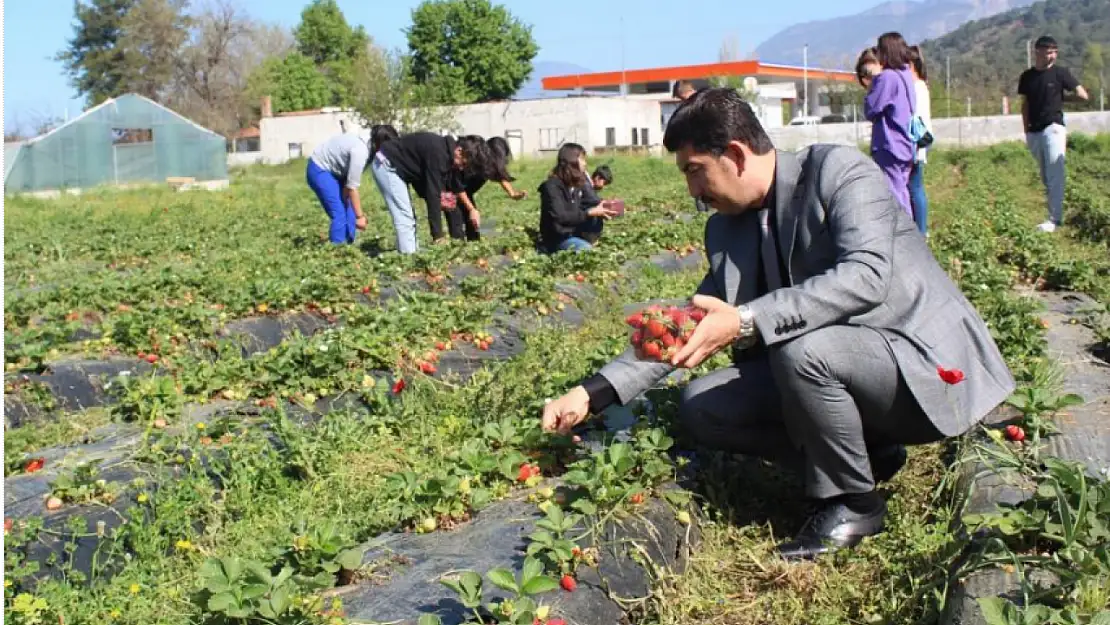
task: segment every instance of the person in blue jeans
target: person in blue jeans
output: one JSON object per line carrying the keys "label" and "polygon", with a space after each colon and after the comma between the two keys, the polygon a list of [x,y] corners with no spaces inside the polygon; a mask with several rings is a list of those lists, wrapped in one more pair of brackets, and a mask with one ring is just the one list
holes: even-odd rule
{"label": "person in blue jeans", "polygon": [[443,225],[444,202],[456,198],[448,188],[450,176],[461,172],[465,177],[477,172],[487,172],[491,164],[490,151],[482,137],[470,135],[457,138],[426,132],[417,132],[404,135],[384,143],[375,154],[371,168],[376,182],[391,215],[396,233],[398,252],[409,254],[417,252],[416,223],[408,188],[411,184],[418,196],[425,200],[433,243],[446,242]]}
{"label": "person in blue jeans", "polygon": [[308,160],[306,175],[308,185],[313,190],[330,220],[329,241],[334,244],[349,244],[354,242],[357,230],[365,230],[367,222],[360,203],[359,189],[362,173],[370,159],[370,146],[355,134],[340,134],[326,141],[315,148]]}
{"label": "person in blue jeans", "polygon": [[[927,161],[927,147],[918,147],[916,153],[909,180],[909,190],[914,219],[921,234],[927,236],[928,204],[924,180],[924,171]],[[920,46],[914,45],[909,47],[911,55],[911,63],[910,67],[914,77],[914,85],[916,105],[915,113],[931,131],[931,98],[927,81],[927,69],[923,53]]]}
{"label": "person in blue jeans", "polygon": [[604,201],[587,210],[582,207],[583,190],[588,184],[585,150],[580,144],[566,143],[559,149],[556,165],[538,190],[541,201],[540,230],[541,247],[548,253],[555,253],[559,251],[584,251],[592,249],[592,244],[587,239],[602,221],[617,215]]}

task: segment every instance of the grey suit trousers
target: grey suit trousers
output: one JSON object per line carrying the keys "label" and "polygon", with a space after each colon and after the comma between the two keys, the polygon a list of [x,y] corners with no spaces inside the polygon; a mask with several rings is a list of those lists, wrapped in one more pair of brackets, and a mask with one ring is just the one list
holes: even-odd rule
{"label": "grey suit trousers", "polygon": [[875,488],[868,450],[895,444],[923,444],[944,438],[923,411],[900,374],[895,356],[882,332],[866,327],[833,325],[768,348],[767,355],[720,370],[691,382],[685,389],[680,416],[687,433],[702,446],[743,454],[761,456],[802,471],[808,496],[821,500],[843,494],[869,492]]}

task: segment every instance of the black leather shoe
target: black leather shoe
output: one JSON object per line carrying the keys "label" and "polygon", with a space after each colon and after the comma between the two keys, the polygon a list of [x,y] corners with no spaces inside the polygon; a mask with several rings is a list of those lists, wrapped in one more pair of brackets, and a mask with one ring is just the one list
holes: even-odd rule
{"label": "black leather shoe", "polygon": [[874,513],[862,514],[854,512],[843,504],[827,504],[817,511],[806,523],[795,539],[779,545],[778,550],[783,558],[790,560],[807,560],[838,549],[855,547],[864,537],[875,535],[883,531],[885,516],[887,509],[885,499]]}
{"label": "black leather shoe", "polygon": [[906,464],[908,455],[905,447],[901,445],[893,445],[888,447],[877,449],[870,457],[872,472],[875,483],[887,482],[895,476]]}

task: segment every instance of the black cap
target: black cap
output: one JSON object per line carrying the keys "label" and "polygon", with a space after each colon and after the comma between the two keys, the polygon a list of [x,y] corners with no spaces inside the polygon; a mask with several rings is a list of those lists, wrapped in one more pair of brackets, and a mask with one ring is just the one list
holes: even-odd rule
{"label": "black cap", "polygon": [[1036,48],[1058,49],[1058,46],[1056,41],[1053,37],[1045,35],[1038,38],[1034,44]]}

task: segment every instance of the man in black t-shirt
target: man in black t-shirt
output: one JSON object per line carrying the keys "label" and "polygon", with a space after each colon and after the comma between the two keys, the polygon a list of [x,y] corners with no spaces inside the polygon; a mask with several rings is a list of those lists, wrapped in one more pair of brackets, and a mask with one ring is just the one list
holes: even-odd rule
{"label": "man in black t-shirt", "polygon": [[1067,68],[1055,64],[1058,50],[1057,42],[1051,37],[1042,35],[1035,43],[1035,65],[1021,74],[1017,93],[1023,97],[1022,116],[1027,145],[1038,165],[1042,181],[1045,186],[1048,205],[1049,219],[1040,225],[1041,231],[1052,232],[1062,221],[1062,206],[1064,194],[1066,137],[1062,107],[1063,101],[1073,99],[1064,92],[1074,92],[1074,99],[1087,100],[1088,94]]}

